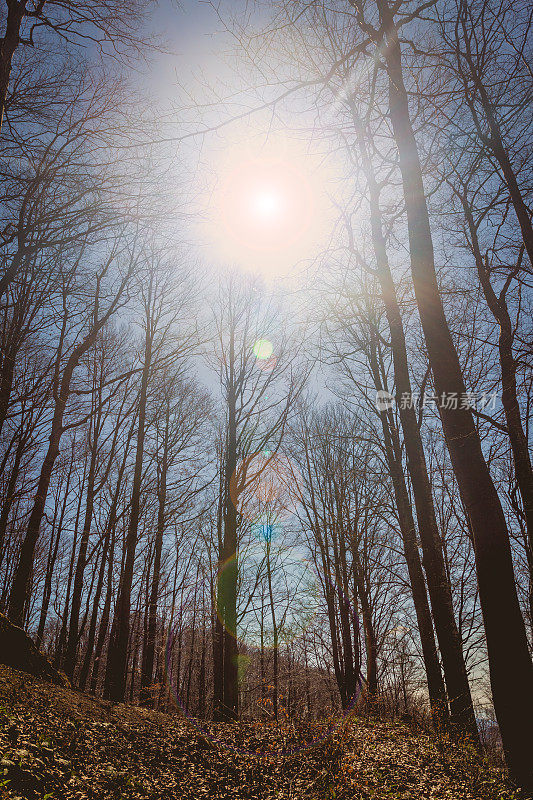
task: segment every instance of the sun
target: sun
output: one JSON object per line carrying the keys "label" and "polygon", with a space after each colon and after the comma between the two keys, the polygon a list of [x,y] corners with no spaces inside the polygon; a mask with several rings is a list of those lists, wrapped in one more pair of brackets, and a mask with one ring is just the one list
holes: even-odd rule
{"label": "sun", "polygon": [[272,144],[255,150],[249,146],[236,147],[218,168],[216,187],[211,196],[208,210],[210,239],[216,260],[225,264],[235,264],[270,278],[287,275],[300,263],[316,254],[327,217],[326,206],[327,190],[324,175],[320,173],[312,156],[295,146]]}
{"label": "sun", "polygon": [[312,187],[304,172],[288,161],[277,159],[254,159],[243,163],[226,177],[219,197],[221,221],[228,239],[251,254],[282,254],[292,247],[308,233],[314,217],[314,200]]}
{"label": "sun", "polygon": [[251,199],[251,207],[253,215],[260,221],[265,223],[269,223],[277,219],[281,219],[284,211],[285,201],[285,197],[274,188],[267,186],[259,186],[253,193]]}

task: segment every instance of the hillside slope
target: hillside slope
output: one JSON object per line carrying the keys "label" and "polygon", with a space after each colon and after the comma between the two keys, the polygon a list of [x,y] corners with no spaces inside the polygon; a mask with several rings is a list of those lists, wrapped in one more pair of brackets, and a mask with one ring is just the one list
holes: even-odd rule
{"label": "hillside slope", "polygon": [[304,738],[316,736],[317,728],[249,724],[227,725],[208,724],[201,729],[178,715],[166,715],[122,705],[115,706],[51,684],[2,666],[0,672],[0,797],[54,800],[124,798],[158,800],[217,798],[277,800],[299,798],[325,800],[329,798],[419,800],[509,800],[515,795],[505,788],[500,776],[478,765],[471,754],[402,725],[356,719],[347,727],[302,749]]}

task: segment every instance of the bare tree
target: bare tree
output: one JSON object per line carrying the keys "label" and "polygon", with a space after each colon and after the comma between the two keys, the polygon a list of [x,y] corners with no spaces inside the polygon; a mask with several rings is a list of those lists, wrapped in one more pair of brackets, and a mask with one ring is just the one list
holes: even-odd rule
{"label": "bare tree", "polygon": [[[294,369],[298,348],[294,345],[291,353],[287,339],[277,341],[275,354],[266,335],[272,325],[274,300],[262,307],[259,291],[251,282],[240,285],[236,277],[231,276],[220,287],[218,313],[215,319],[216,333],[215,358],[219,359],[219,371],[226,416],[226,424],[223,460],[222,508],[223,534],[222,550],[219,555],[218,612],[223,623],[223,698],[215,698],[215,714],[231,720],[238,717],[237,601],[239,513],[246,515],[248,499],[261,478],[261,470],[255,469],[253,457],[265,449],[275,454],[280,445],[291,409],[302,387],[302,377]],[[285,383],[284,391],[280,392],[278,386],[280,381]]]}
{"label": "bare tree", "polygon": [[[440,413],[448,447],[474,539],[479,588],[487,639],[494,703],[509,768],[514,779],[525,788],[533,787],[533,772],[525,743],[533,715],[533,668],[516,591],[508,530],[499,498],[484,458],[478,433],[470,409],[449,409],[442,406]],[[462,396],[466,390],[460,365],[445,315],[437,281],[429,215],[424,189],[422,169],[411,120],[408,95],[404,80],[399,30],[395,18],[399,8],[390,6],[386,0],[376,0],[378,27],[372,26],[361,3],[354,3],[360,26],[382,51],[389,84],[389,113],[399,153],[409,235],[411,266],[414,287],[437,394]],[[507,676],[509,658],[514,663],[514,680],[510,682]],[[493,592],[496,584],[499,588],[497,595]]]}
{"label": "bare tree", "polygon": [[154,411],[156,418],[153,422],[155,440],[154,444],[156,465],[157,521],[154,542],[154,553],[150,587],[147,599],[148,616],[143,644],[141,682],[141,700],[149,701],[156,657],[158,604],[160,603],[161,569],[164,539],[169,525],[185,514],[192,515],[194,504],[194,499],[204,487],[201,476],[204,465],[201,455],[201,443],[206,434],[204,423],[210,412],[210,398],[192,383],[185,382],[179,373],[175,374],[168,370],[162,374]]}
{"label": "bare tree", "polygon": [[142,274],[147,283],[138,286],[141,291],[143,310],[144,343],[141,359],[141,380],[138,403],[135,465],[131,491],[131,502],[127,534],[124,552],[124,567],[119,586],[106,665],[106,695],[115,701],[124,699],[126,688],[126,672],[130,629],[131,595],[140,518],[144,452],[146,433],[146,414],[149,390],[154,374],[170,362],[178,363],[191,353],[196,346],[196,333],[180,321],[187,319],[193,297],[194,282],[182,275],[183,281],[176,291],[175,285],[176,277],[171,265],[161,259],[160,253],[147,254],[148,263]]}
{"label": "bare tree", "polygon": [[[145,42],[139,37],[138,30],[145,13],[145,6],[134,0],[118,3],[114,0],[90,0],[81,5],[70,0],[7,0],[2,5],[3,36],[0,41],[0,130],[3,120],[14,56],[19,47],[42,47],[47,50],[46,37],[52,36],[81,47],[91,42],[103,53],[125,56],[128,50],[139,47]],[[43,45],[43,31],[46,39]]]}
{"label": "bare tree", "polygon": [[77,278],[76,267],[65,276],[62,292],[63,296],[63,314],[53,377],[54,409],[48,449],[43,462],[33,507],[15,573],[9,601],[9,616],[18,625],[23,624],[28,596],[28,589],[35,548],[43,515],[53,468],[59,452],[59,447],[64,428],[64,418],[70,394],[73,375],[82,358],[94,344],[100,331],[125,301],[127,287],[135,267],[135,257],[131,257],[124,274],[118,278],[118,286],[111,290],[107,306],[102,313],[100,306],[105,296],[106,278],[116,265],[117,249],[113,248],[105,263],[96,275],[94,290],[94,301],[84,314],[84,326],[79,327],[73,343],[68,345],[69,324],[73,311],[68,300]]}

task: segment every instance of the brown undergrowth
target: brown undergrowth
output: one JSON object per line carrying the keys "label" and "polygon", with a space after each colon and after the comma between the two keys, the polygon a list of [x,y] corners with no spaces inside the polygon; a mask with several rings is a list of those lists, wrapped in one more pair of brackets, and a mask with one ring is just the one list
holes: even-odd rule
{"label": "brown undergrowth", "polygon": [[177,715],[166,715],[130,706],[110,704],[0,666],[0,797],[34,800],[106,800],[114,797],[144,800],[220,798],[283,800],[302,798],[309,800],[421,800],[512,800],[513,792],[505,786],[501,773],[483,764],[472,750],[402,724],[355,717],[331,731],[328,724],[272,723],[196,724]]}

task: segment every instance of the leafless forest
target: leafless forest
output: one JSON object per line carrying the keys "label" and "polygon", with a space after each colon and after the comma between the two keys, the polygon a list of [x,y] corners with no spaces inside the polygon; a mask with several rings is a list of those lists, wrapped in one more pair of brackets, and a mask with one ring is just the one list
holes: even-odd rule
{"label": "leafless forest", "polygon": [[279,0],[151,5],[132,0],[6,0],[1,11],[0,108],[0,609],[80,691],[205,721],[309,722],[360,714],[421,720],[480,749],[496,723],[511,780],[533,792],[533,475],[531,451],[533,416],[533,255],[531,141],[531,5],[521,0]]}

